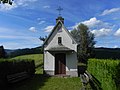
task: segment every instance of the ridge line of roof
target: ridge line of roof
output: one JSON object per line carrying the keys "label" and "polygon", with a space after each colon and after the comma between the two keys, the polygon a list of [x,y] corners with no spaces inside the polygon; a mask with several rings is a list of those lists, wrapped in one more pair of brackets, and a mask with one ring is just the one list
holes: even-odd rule
{"label": "ridge line of roof", "polygon": [[48,40],[54,31],[56,27],[57,27],[59,23],[61,23],[63,27],[70,37],[73,41],[77,44],[77,43],[68,30],[64,25],[61,20],[59,20],[52,30],[51,32],[48,36],[48,38],[44,41],[43,46],[45,45],[45,44]]}

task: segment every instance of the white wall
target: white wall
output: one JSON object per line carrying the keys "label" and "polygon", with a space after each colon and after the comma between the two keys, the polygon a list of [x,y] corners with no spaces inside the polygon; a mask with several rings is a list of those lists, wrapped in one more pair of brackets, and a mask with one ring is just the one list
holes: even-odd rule
{"label": "white wall", "polygon": [[[77,71],[77,57],[76,52],[68,52],[70,53],[66,53],[66,71]],[[54,55],[53,55],[46,51],[44,55],[44,70],[54,71],[55,69],[55,59]]]}
{"label": "white wall", "polygon": [[54,71],[55,63],[55,59],[53,55],[46,51],[45,53],[44,51],[44,70],[49,70]]}
{"label": "white wall", "polygon": [[45,48],[45,50],[48,50],[50,48],[58,45],[58,37],[62,37],[62,44],[67,47],[73,50],[77,51],[77,44],[74,44],[72,43],[73,41],[66,31],[64,30],[66,29],[62,28],[62,32],[57,32],[57,30],[55,30],[50,38],[49,37],[48,44]]}
{"label": "white wall", "polygon": [[69,52],[71,53],[67,53],[66,56],[66,71],[77,71],[77,56],[75,52]]}

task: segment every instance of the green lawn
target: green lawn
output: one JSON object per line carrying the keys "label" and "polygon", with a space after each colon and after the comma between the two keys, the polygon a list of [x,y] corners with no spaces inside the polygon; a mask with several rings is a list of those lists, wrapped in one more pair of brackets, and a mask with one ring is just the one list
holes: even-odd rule
{"label": "green lawn", "polygon": [[36,61],[35,62],[36,67],[37,66],[43,64],[43,54],[32,54],[28,55],[18,56],[11,59],[28,59]]}
{"label": "green lawn", "polygon": [[11,89],[14,90],[80,90],[81,86],[80,79],[78,78],[64,78],[50,77],[46,77],[40,74],[36,74],[34,77],[34,78],[31,79],[21,83]]}
{"label": "green lawn", "polygon": [[8,90],[81,90],[79,89],[83,86],[82,85],[80,81],[80,78],[76,77],[72,78],[64,78],[52,77],[48,77],[44,76],[42,71],[43,71],[42,67],[41,66],[43,63],[43,55],[41,54],[34,54],[30,55],[27,55],[19,56],[12,59],[31,59],[35,60],[35,65],[37,66],[36,71],[36,73],[34,77],[28,80],[26,80],[20,83],[14,85],[14,87],[12,87]]}

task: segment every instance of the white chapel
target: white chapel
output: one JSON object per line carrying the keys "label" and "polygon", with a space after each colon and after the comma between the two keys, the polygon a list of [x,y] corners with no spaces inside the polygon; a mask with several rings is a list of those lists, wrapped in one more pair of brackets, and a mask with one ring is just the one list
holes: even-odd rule
{"label": "white chapel", "polygon": [[45,39],[44,46],[44,73],[52,76],[53,75],[67,75],[72,77],[76,77],[78,76],[77,71],[77,44],[76,42],[69,32],[64,25],[64,17],[63,19],[60,15],[56,20],[56,24],[46,40]]}

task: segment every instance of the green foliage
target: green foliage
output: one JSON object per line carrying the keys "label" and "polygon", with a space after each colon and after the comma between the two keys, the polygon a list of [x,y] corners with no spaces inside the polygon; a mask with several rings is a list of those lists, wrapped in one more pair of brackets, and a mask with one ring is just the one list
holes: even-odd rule
{"label": "green foliage", "polygon": [[6,54],[3,46],[0,46],[0,58],[5,58],[5,54]]}
{"label": "green foliage", "polygon": [[34,65],[35,67],[34,62],[33,60],[26,60],[28,59],[24,60],[17,60],[13,59],[15,60],[11,59],[12,60],[8,59],[8,60],[3,59],[2,61],[1,59],[0,66],[0,71],[3,73],[0,73],[1,76],[1,74],[10,75],[8,74],[13,74],[25,71],[31,70],[33,68],[34,70]]}
{"label": "green foliage", "polygon": [[39,39],[44,42],[47,38],[47,36],[43,37],[39,36],[41,37]]}
{"label": "green foliage", "polygon": [[11,5],[12,5],[12,1],[14,0],[0,0],[0,4],[2,1],[3,4],[7,3]]}
{"label": "green foliage", "polygon": [[94,50],[95,54],[94,58],[101,59],[120,59],[120,48],[95,48]]}
{"label": "green foliage", "polygon": [[120,72],[119,74],[120,70],[120,60],[111,60],[101,59],[103,60],[99,59],[90,59],[88,63],[88,70],[97,80],[98,78],[98,80],[101,84],[103,90],[120,90],[120,86],[119,88],[120,84]]}
{"label": "green foliage", "polygon": [[35,74],[35,65],[33,60],[9,60],[11,59],[7,60],[3,59],[5,60],[1,60],[0,65],[0,87],[3,86],[7,87],[6,86],[8,82],[7,77],[9,75],[10,75],[23,72],[26,72],[31,76]]}
{"label": "green foliage", "polygon": [[80,34],[79,30],[75,29],[71,31],[71,34],[72,36],[79,45],[80,42]]}
{"label": "green foliage", "polygon": [[88,58],[87,60],[87,58],[91,56],[93,52],[92,51],[94,47],[95,43],[94,38],[94,34],[92,34],[89,30],[89,29],[86,25],[82,24],[78,25],[77,29],[74,29],[72,32],[71,30],[71,34],[75,39],[78,44],[78,48],[77,52],[78,56],[78,61],[81,62],[87,63]]}

